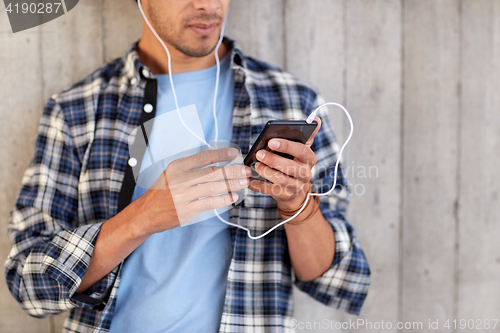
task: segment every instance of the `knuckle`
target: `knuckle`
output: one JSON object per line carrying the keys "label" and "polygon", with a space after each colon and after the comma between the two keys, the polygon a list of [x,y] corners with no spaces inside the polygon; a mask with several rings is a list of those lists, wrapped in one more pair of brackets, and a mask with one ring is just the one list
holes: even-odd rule
{"label": "knuckle", "polygon": [[215,183],[213,182],[207,184],[207,191],[209,195],[215,195],[217,191],[217,187]]}
{"label": "knuckle", "polygon": [[236,178],[240,168],[238,167],[232,167],[231,166],[230,171],[229,173],[231,177]]}
{"label": "knuckle", "polygon": [[239,183],[237,180],[230,180],[225,183],[228,185],[228,186],[230,190],[232,190],[236,189]]}
{"label": "knuckle", "polygon": [[283,173],[275,173],[274,177],[275,181],[275,183],[279,185],[284,186],[287,184],[286,177]]}
{"label": "knuckle", "polygon": [[280,144],[281,151],[285,151],[289,148],[289,144],[288,140],[282,140],[281,139]]}
{"label": "knuckle", "polygon": [[256,169],[261,176],[268,178],[270,176],[268,168],[266,168],[262,163],[257,166]]}
{"label": "knuckle", "polygon": [[175,168],[180,162],[179,160],[175,160],[173,161],[167,166],[167,170]]}
{"label": "knuckle", "polygon": [[304,176],[305,170],[302,166],[297,166],[295,171],[296,175],[295,173],[295,178],[302,178]]}
{"label": "knuckle", "polygon": [[283,186],[287,186],[288,184],[287,178],[286,176],[282,176],[280,181],[280,185]]}
{"label": "knuckle", "polygon": [[224,205],[228,205],[231,204],[232,200],[231,202],[231,194],[225,194],[223,197],[223,203]]}
{"label": "knuckle", "polygon": [[213,172],[211,168],[205,168],[206,172],[205,176],[207,180],[213,180],[215,177],[215,172]]}
{"label": "knuckle", "polygon": [[225,174],[227,177],[234,178],[236,175],[236,169],[234,167],[228,166],[223,166]]}
{"label": "knuckle", "polygon": [[271,178],[273,183],[283,186],[282,185],[286,184],[285,183],[284,176],[285,175],[279,172],[270,172],[270,178]]}
{"label": "knuckle", "polygon": [[223,148],[222,148],[217,151],[217,155],[216,155],[219,161],[224,161],[228,159],[228,150]]}
{"label": "knuckle", "polygon": [[231,190],[237,189],[242,187],[242,186],[239,182],[238,180],[232,180],[229,182],[229,186]]}
{"label": "knuckle", "polygon": [[183,170],[179,170],[179,162],[175,161],[173,162],[171,162],[164,171],[166,174],[167,175],[177,173],[178,171],[182,171]]}
{"label": "knuckle", "polygon": [[205,210],[209,210],[213,208],[211,207],[214,207],[214,202],[215,198],[211,197],[210,197],[203,199],[204,203],[204,208]]}
{"label": "knuckle", "polygon": [[274,165],[272,166],[276,165],[276,161],[277,159],[275,154],[273,153],[268,153],[267,155],[266,153],[266,158],[263,160],[267,160],[268,163],[266,164],[270,165]]}
{"label": "knuckle", "polygon": [[308,150],[310,148],[305,145],[301,145],[300,148],[299,153],[303,156],[307,156]]}
{"label": "knuckle", "polygon": [[245,170],[250,169],[250,167],[242,165],[237,165],[239,166],[235,166],[235,177],[245,176],[246,178],[247,171]]}
{"label": "knuckle", "polygon": [[317,161],[317,158],[315,153],[309,148],[311,155],[311,160],[313,165],[316,165]]}
{"label": "knuckle", "polygon": [[195,161],[201,163],[205,163],[207,161],[208,157],[208,153],[206,150],[195,155]]}
{"label": "knuckle", "polygon": [[[303,170],[303,172],[301,172],[301,176],[303,176],[303,177],[304,178],[308,180],[312,178],[312,174],[310,169],[308,168],[302,168]],[[302,177],[299,177],[301,178],[302,178]]]}

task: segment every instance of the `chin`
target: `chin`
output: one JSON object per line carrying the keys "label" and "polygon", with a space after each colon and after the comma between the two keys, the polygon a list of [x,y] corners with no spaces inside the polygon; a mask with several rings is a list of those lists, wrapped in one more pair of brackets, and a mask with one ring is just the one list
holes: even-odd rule
{"label": "chin", "polygon": [[[207,43],[206,39],[201,41],[194,42],[190,45],[193,45],[193,47],[188,47],[190,46],[185,45],[178,50],[185,54],[192,57],[202,57],[206,56],[212,52],[213,52],[216,47],[218,40],[214,43]],[[205,44],[201,46],[200,45],[200,44]]]}

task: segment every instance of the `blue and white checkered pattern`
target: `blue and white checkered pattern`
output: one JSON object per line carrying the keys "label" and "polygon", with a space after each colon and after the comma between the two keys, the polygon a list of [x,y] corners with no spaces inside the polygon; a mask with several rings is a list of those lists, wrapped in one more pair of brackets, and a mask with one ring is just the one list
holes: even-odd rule
{"label": "blue and white checkered pattern", "polygon": [[[155,80],[155,76],[138,58],[135,41],[124,56],[107,64],[70,88],[52,96],[45,107],[40,123],[34,158],[23,177],[21,189],[9,220],[9,236],[13,246],[5,265],[6,280],[11,293],[27,313],[38,318],[68,310],[64,332],[108,332],[113,315],[120,279],[121,264],[87,291],[86,295],[100,301],[99,305],[89,305],[73,298],[89,264],[101,224],[117,214],[117,204],[128,157],[128,136],[139,122],[147,80]],[[341,308],[350,313],[358,314],[366,297],[370,282],[370,270],[353,228],[346,220],[348,201],[347,181],[339,172],[336,195],[321,198],[320,210],[334,230],[336,245],[335,257],[329,270],[313,281],[303,282],[293,279],[284,226],[259,240],[250,240],[241,229],[230,227],[234,250],[230,266],[220,332],[293,332],[292,282],[323,304]],[[235,77],[235,102],[233,118],[233,143],[237,144],[245,156],[267,121],[274,119],[303,119],[323,100],[312,87],[280,69],[243,55],[235,42],[225,39],[232,47],[231,62]],[[262,233],[282,220],[272,197],[251,191],[242,204],[230,210],[230,221],[248,227],[255,236]],[[337,159],[338,148],[332,128],[324,109],[319,112],[323,124],[312,146],[317,158],[317,164],[313,170],[313,182],[317,191],[326,191],[333,182],[333,167]]]}

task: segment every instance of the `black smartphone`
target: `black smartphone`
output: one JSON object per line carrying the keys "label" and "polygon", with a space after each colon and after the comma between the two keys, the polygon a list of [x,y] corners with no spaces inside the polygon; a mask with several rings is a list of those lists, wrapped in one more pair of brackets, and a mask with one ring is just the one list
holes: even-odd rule
{"label": "black smartphone", "polygon": [[[269,151],[272,151],[268,146],[268,141],[273,138],[280,138],[302,143],[306,143],[311,136],[318,124],[316,120],[309,124],[304,120],[272,120],[267,122],[267,123],[254,144],[245,158],[244,164],[250,167],[253,171],[251,178],[267,181],[263,178],[255,171],[254,166],[258,161],[256,157],[257,152],[262,149]],[[273,151],[276,154],[293,160],[293,156],[284,153]]]}

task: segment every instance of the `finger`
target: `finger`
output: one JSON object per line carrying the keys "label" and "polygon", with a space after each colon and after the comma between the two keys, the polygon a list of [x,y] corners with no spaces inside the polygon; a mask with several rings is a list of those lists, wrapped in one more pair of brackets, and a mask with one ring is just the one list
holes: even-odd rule
{"label": "finger", "polygon": [[[199,170],[187,173],[186,184],[190,186],[203,183],[223,180],[232,179],[238,179],[247,178],[253,173],[250,167],[242,165],[235,165],[231,166],[229,165],[222,167],[209,167]],[[224,173],[222,170],[223,167]]]}
{"label": "finger", "polygon": [[307,141],[305,144],[308,146],[311,146],[313,144],[314,140],[314,139],[322,124],[321,119],[317,116],[315,116],[314,121],[315,119],[318,123],[318,124],[315,129],[311,136]]}
{"label": "finger", "polygon": [[292,188],[286,186],[284,187],[280,185],[270,183],[259,180],[252,179],[249,184],[248,187],[250,190],[268,195],[272,196],[274,198],[279,198],[286,199],[293,195],[296,191]]}
{"label": "finger", "polygon": [[196,212],[196,215],[203,212],[223,207],[230,205],[238,200],[238,194],[234,193],[229,194],[225,194],[217,196],[212,196],[202,199],[194,201],[188,205],[188,209],[191,209]]}
{"label": "finger", "polygon": [[203,151],[191,156],[179,159],[171,163],[175,163],[175,168],[185,171],[201,168],[211,164],[227,161],[231,161],[237,157],[239,153],[236,148],[222,148],[218,149],[212,150],[207,150]]}
{"label": "finger", "polygon": [[188,201],[198,200],[200,198],[211,196],[215,196],[220,194],[237,191],[247,187],[250,181],[246,178],[238,180],[233,180],[212,182],[206,183],[200,185],[196,185],[191,187],[185,191]]}
{"label": "finger", "polygon": [[270,151],[262,150],[258,151],[256,155],[258,161],[291,177],[298,178],[303,178],[309,181],[311,177],[311,172],[308,166],[291,159],[280,156]]}
{"label": "finger", "polygon": [[262,163],[258,162],[255,165],[255,170],[259,175],[268,180],[274,184],[282,186],[290,187],[294,187],[299,188],[302,182],[295,178],[289,176]]}
{"label": "finger", "polygon": [[314,165],[316,162],[316,157],[314,153],[309,146],[299,142],[289,141],[291,140],[273,138],[268,144],[271,149],[275,151],[282,152],[294,156],[299,162],[304,163],[310,165]]}

